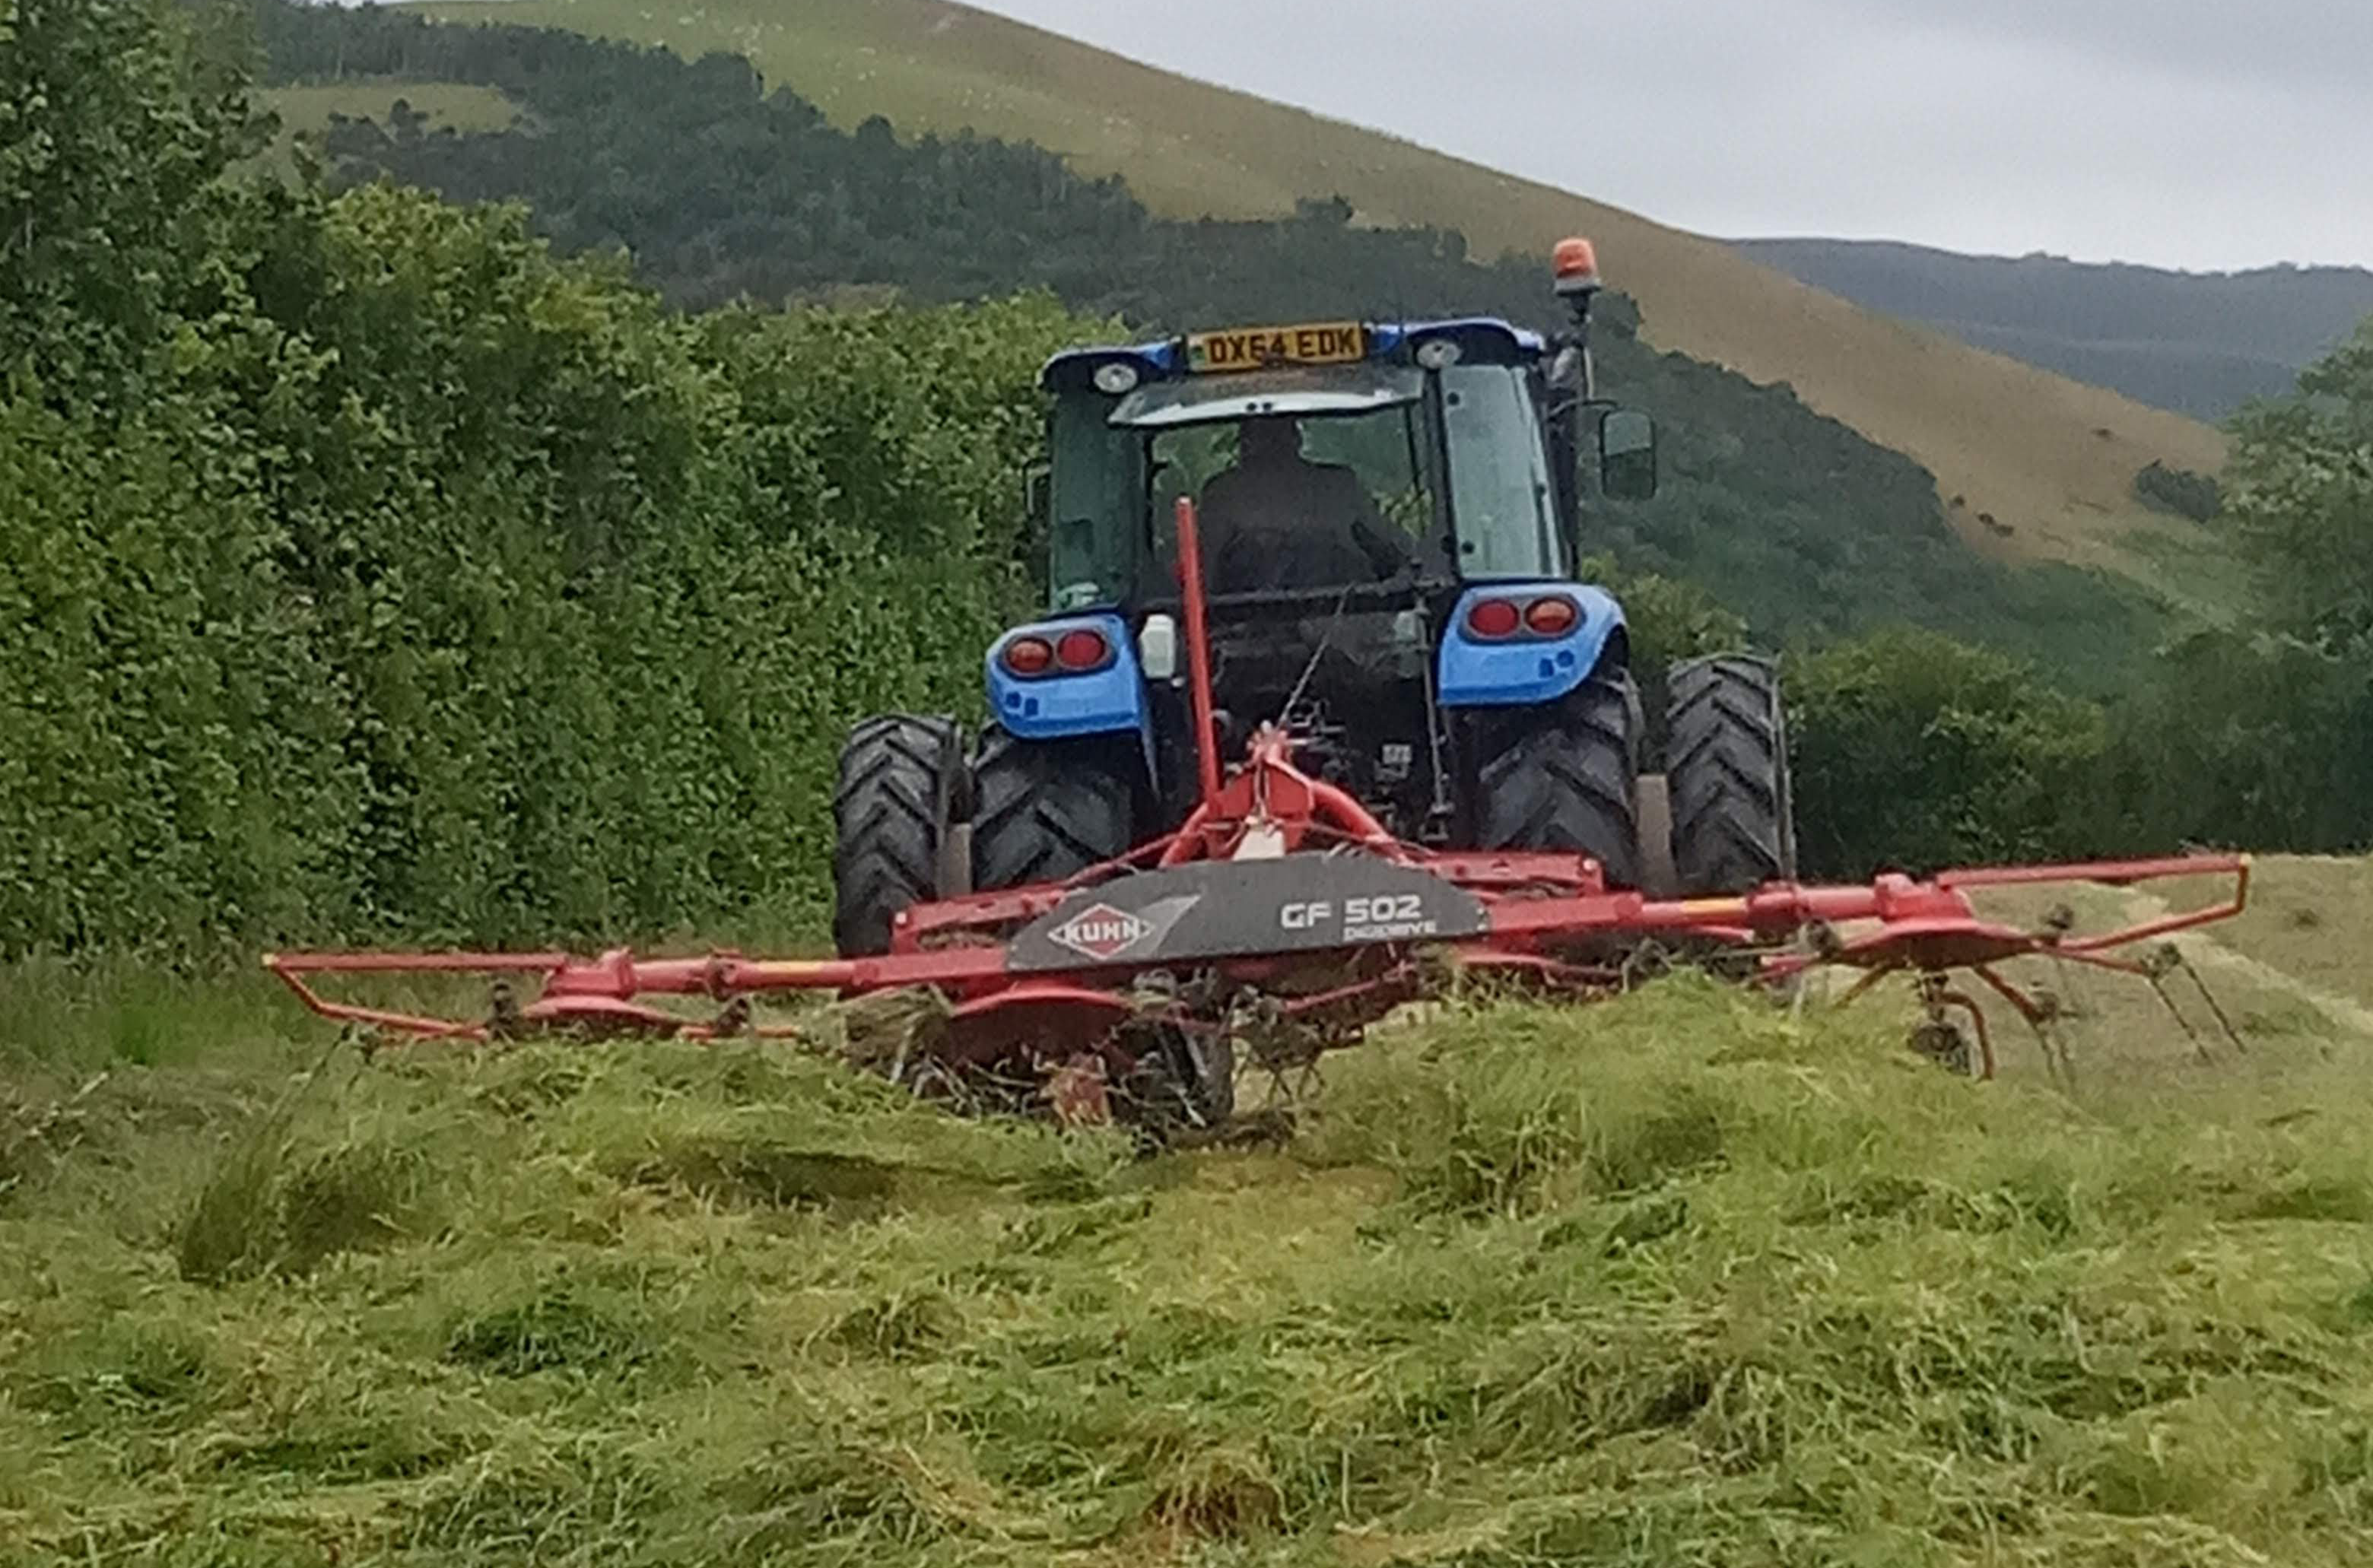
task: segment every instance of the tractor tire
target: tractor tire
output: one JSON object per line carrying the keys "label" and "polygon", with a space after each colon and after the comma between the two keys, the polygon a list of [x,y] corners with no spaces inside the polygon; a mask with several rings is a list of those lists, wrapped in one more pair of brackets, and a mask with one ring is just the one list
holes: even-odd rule
{"label": "tractor tire", "polygon": [[971,837],[972,885],[984,892],[1060,879],[1123,854],[1136,846],[1138,787],[1144,766],[1131,738],[1093,737],[1070,741],[1030,743],[994,728],[987,733],[971,774],[976,808]]}
{"label": "tractor tire", "polygon": [[1478,738],[1474,809],[1475,846],[1483,850],[1526,850],[1584,853],[1597,860],[1610,887],[1637,888],[1641,883],[1642,860],[1637,814],[1637,790],[1642,720],[1637,689],[1628,670],[1600,671],[1556,705],[1488,717]]}
{"label": "tractor tire", "polygon": [[844,957],[871,956],[887,953],[893,919],[900,910],[948,894],[945,857],[952,824],[961,814],[967,785],[960,731],[953,720],[894,714],[866,720],[853,728],[840,755],[833,809],[836,827],[834,930],[836,949]]}
{"label": "tractor tire", "polygon": [[1765,659],[1723,654],[1677,663],[1670,672],[1666,768],[1673,861],[1682,896],[1734,896],[1769,882],[1793,880],[1796,874],[1796,846],[1784,712],[1776,664]]}

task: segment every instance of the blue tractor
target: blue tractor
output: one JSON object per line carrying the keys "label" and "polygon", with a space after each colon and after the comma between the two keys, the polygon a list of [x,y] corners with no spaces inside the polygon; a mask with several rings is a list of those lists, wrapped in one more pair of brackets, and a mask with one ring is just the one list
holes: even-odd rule
{"label": "blue tractor", "polygon": [[1775,666],[1746,653],[1694,659],[1670,668],[1659,713],[1644,712],[1622,606],[1574,575],[1588,494],[1644,499],[1658,486],[1654,423],[1596,396],[1588,333],[1599,275],[1586,241],[1558,250],[1557,283],[1572,324],[1550,338],[1492,319],[1332,322],[1201,333],[1165,341],[1068,351],[1046,365],[1051,463],[1033,490],[1050,576],[1046,615],[999,637],[985,656],[989,719],[974,744],[950,717],[891,714],[857,724],[842,752],[836,800],[836,945],[849,957],[886,952],[898,911],[939,899],[1061,880],[1178,826],[1198,799],[1197,746],[1183,657],[1175,503],[1190,497],[1199,518],[1221,755],[1234,755],[1264,722],[1290,731],[1298,766],[1348,790],[1399,837],[1442,849],[1574,851],[1596,859],[1608,885],[1688,897],[1732,893],[1795,875],[1784,723]]}

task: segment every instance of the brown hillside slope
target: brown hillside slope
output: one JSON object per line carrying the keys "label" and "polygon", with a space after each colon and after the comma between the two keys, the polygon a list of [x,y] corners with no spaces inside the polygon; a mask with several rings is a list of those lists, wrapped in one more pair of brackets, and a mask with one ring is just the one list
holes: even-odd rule
{"label": "brown hillside slope", "polygon": [[1479,252],[1539,251],[1571,231],[1594,235],[1611,280],[1641,301],[1653,341],[1767,381],[1788,381],[1808,404],[1930,467],[1967,538],[1991,551],[2102,565],[2159,580],[2154,561],[2197,554],[2207,542],[2190,527],[2141,512],[2128,489],[2134,471],[2154,459],[2202,470],[2222,462],[2222,437],[2207,427],[1865,311],[1741,258],[1721,244],[1552,187],[1514,178],[1383,135],[1142,65],[1070,40],[942,0],[462,0],[424,7],[443,17],[550,25],[664,43],[684,53],[722,49],[751,54],[769,76],[812,99],[845,125],[879,112],[905,132],[973,130],[1057,148],[1086,174],[1119,173],[1153,208],[1172,216],[1261,216],[1289,210],[1295,196],[1341,193],[1372,223],[1432,223],[1464,229]]}

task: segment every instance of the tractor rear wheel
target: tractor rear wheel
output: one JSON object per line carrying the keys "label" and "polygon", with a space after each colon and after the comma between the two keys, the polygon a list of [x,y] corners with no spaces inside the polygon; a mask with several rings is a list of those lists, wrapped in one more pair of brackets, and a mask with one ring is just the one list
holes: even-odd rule
{"label": "tractor rear wheel", "polygon": [[1023,742],[997,728],[987,732],[972,775],[976,805],[971,848],[974,887],[990,891],[1068,877],[1082,869],[1116,858],[1136,846],[1138,778],[1144,769],[1132,737],[1093,737],[1057,742]]}
{"label": "tractor rear wheel", "polygon": [[1767,882],[1793,880],[1796,874],[1796,848],[1784,711],[1776,665],[1767,659],[1724,654],[1678,663],[1670,671],[1666,753],[1673,861],[1683,896],[1723,896],[1745,893]]}
{"label": "tractor rear wheel", "polygon": [[959,728],[953,720],[895,714],[866,720],[853,728],[840,755],[833,810],[836,826],[834,930],[836,948],[843,956],[871,956],[888,952],[891,925],[897,912],[947,893],[944,857],[952,822],[961,814],[966,781]]}
{"label": "tractor rear wheel", "polygon": [[1618,668],[1596,673],[1560,703],[1493,715],[1482,719],[1478,740],[1474,818],[1476,847],[1482,849],[1556,851],[1585,854],[1598,860],[1610,887],[1637,888],[1642,872],[1636,799],[1642,720],[1638,692],[1629,671]]}

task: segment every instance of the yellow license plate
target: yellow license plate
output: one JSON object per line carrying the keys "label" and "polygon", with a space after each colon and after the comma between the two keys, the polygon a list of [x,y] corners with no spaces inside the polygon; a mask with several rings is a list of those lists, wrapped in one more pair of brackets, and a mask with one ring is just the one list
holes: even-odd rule
{"label": "yellow license plate", "polygon": [[1273,366],[1321,365],[1349,363],[1362,360],[1366,353],[1364,328],[1358,322],[1335,322],[1255,329],[1243,329],[1192,334],[1186,339],[1190,369],[1197,373],[1244,371]]}

